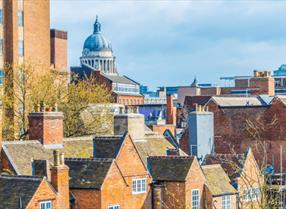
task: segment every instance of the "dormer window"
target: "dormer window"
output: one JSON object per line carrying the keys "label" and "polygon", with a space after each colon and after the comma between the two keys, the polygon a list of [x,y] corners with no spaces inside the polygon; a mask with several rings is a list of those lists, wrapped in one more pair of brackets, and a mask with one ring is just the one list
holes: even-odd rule
{"label": "dormer window", "polygon": [[52,202],[50,201],[44,201],[40,202],[40,209],[52,209],[53,207],[52,206]]}

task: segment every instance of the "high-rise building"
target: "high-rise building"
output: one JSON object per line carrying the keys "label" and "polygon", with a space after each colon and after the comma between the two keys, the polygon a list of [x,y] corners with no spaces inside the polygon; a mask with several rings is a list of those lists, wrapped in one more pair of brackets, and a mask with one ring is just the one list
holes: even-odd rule
{"label": "high-rise building", "polygon": [[50,0],[33,1],[27,0],[0,0],[0,7],[1,11],[0,13],[1,29],[0,36],[1,52],[0,63],[3,69],[4,63],[13,64],[18,64],[24,61],[38,62],[50,66]]}
{"label": "high-rise building", "polygon": [[[39,64],[47,67],[47,71],[52,66],[57,67],[58,65],[66,69],[67,52],[66,45],[67,33],[62,31],[54,30],[50,31],[50,0],[0,0],[0,84],[4,82],[3,91],[4,95],[13,95],[14,89],[15,66],[26,62],[32,64]],[[10,124],[14,123],[14,109],[17,105],[12,102],[8,108],[7,103],[3,102],[4,118],[3,130],[7,131],[5,127],[8,123]],[[14,132],[14,125],[9,125],[9,132]],[[64,36],[58,36],[58,34],[64,34]]]}

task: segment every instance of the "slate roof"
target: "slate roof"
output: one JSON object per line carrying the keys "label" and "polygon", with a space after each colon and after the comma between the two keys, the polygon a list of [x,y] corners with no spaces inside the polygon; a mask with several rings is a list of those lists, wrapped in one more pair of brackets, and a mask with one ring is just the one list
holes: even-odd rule
{"label": "slate roof", "polygon": [[267,106],[267,105],[263,100],[258,97],[254,96],[245,97],[231,96],[213,96],[211,100],[213,100],[218,106],[223,107],[243,107]]}
{"label": "slate roof", "polygon": [[43,179],[41,178],[37,178],[21,176],[0,176],[0,209],[17,209],[19,208],[20,198],[22,203],[22,208],[26,208],[41,183]]}
{"label": "slate roof", "polygon": [[236,179],[235,178],[239,177],[242,171],[246,159],[246,155],[244,154],[210,154],[206,155],[204,160],[202,164],[205,165],[207,165],[220,164],[229,177],[232,181]]}
{"label": "slate roof", "polygon": [[94,153],[96,158],[116,158],[121,146],[124,139],[124,136],[97,136],[93,138],[94,146]]}
{"label": "slate roof", "polygon": [[107,75],[102,73],[102,77],[103,76],[115,83],[127,84],[132,85],[137,85],[139,84],[129,78],[125,76],[115,75]]}
{"label": "slate roof", "polygon": [[[53,149],[45,149],[43,145],[39,141],[35,140],[31,140],[29,141],[23,141],[3,142],[3,150],[10,160],[10,162],[13,162],[13,166],[17,175],[32,175],[32,159],[41,160],[47,160],[52,161],[53,157]],[[64,138],[64,145],[63,152],[65,153],[65,157],[85,158],[89,158],[93,156],[93,144],[92,140],[93,136],[83,136],[85,137]]]}
{"label": "slate roof", "polygon": [[238,192],[234,189],[234,187],[230,184],[230,180],[228,176],[224,171],[220,164],[215,164],[213,165],[206,165],[202,166],[202,169],[207,181],[207,186],[211,192],[213,196],[216,196],[230,194],[234,194]]}
{"label": "slate roof", "polygon": [[81,158],[83,159],[69,158],[65,158],[65,163],[69,168],[70,182],[70,188],[73,189],[94,189],[98,190],[100,189],[109,170],[113,162],[113,159],[87,159]]}
{"label": "slate roof", "polygon": [[148,168],[152,177],[155,181],[185,181],[186,178],[195,157],[191,156],[186,156],[182,157],[178,156],[152,156],[148,158]]}

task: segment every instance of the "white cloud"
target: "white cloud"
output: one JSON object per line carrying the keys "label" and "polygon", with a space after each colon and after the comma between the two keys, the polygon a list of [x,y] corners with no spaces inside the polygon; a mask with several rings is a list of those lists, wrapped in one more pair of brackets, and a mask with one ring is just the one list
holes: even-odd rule
{"label": "white cloud", "polygon": [[200,81],[216,82],[221,75],[236,75],[251,74],[254,68],[273,69],[285,62],[286,38],[285,17],[286,2],[282,1],[104,1],[82,0],[52,0],[51,6],[52,26],[69,31],[69,56],[71,65],[77,64],[85,38],[91,33],[96,14],[98,14],[103,25],[102,28],[105,35],[111,40],[118,62],[121,74],[127,74],[140,82],[153,86],[172,84],[172,85],[189,84],[192,80],[194,75],[197,75]]}

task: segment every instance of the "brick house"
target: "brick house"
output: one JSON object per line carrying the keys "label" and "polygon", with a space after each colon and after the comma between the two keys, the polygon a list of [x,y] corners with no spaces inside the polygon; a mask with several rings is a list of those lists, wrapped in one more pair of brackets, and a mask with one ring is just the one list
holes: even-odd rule
{"label": "brick house", "polygon": [[0,209],[20,208],[23,209],[68,209],[70,208],[69,179],[69,170],[67,166],[63,163],[63,157],[60,158],[58,151],[55,151],[54,154],[55,165],[51,169],[51,181],[48,181],[45,177],[41,178],[34,177],[30,176],[10,176],[4,175],[0,176]]}
{"label": "brick house", "polygon": [[[250,146],[259,164],[264,164],[268,163],[273,165],[277,169],[279,168],[280,160],[280,146],[285,146],[286,144],[285,132],[286,122],[285,116],[286,112],[286,96],[277,96],[272,99],[271,97],[212,97],[207,104],[209,111],[214,112],[215,151],[218,153],[225,153],[234,150],[239,153],[243,152],[245,150]],[[283,160],[286,160],[286,150],[283,150]],[[262,150],[266,150],[264,154]]]}
{"label": "brick house", "polygon": [[[118,166],[126,184],[126,187],[124,191],[125,202],[124,203],[124,208],[128,208],[132,209],[139,208],[151,208],[151,190],[150,192],[151,177],[148,172],[143,160],[135,144],[129,134],[125,134],[124,136],[120,137],[112,136],[114,137],[107,137],[99,136],[94,138],[94,159],[106,159],[108,158],[115,159],[115,161]],[[144,192],[138,190],[137,186],[144,181],[145,187]]]}
{"label": "brick house", "polygon": [[202,166],[202,169],[204,174],[206,178],[206,187],[205,192],[206,204],[206,208],[212,208],[214,209],[219,208],[236,209],[238,204],[237,199],[237,192],[235,188],[230,184],[230,180],[228,176],[224,171],[220,164],[214,164],[212,165],[208,165]]}
{"label": "brick house", "polygon": [[[186,97],[186,109],[191,112],[195,107],[196,101],[200,105],[207,107],[209,111],[214,113],[214,151],[217,153],[229,153],[233,152],[242,153],[249,147],[251,147],[257,161],[260,165],[272,164],[276,170],[279,168],[280,160],[280,146],[284,147],[286,144],[285,132],[286,122],[285,116],[286,112],[286,97],[280,95],[275,97],[263,96],[251,96],[247,97],[235,96],[224,96],[200,97],[191,99],[190,97]],[[188,147],[186,146],[188,137],[184,136],[180,141],[182,149],[187,153],[189,153]],[[282,161],[286,160],[285,150],[282,150],[283,154]]]}
{"label": "brick house", "polygon": [[158,209],[164,209],[166,208],[171,209],[190,208],[195,209],[204,208],[205,206],[204,189],[206,181],[205,177],[196,157],[163,156],[154,156],[148,158],[148,168],[153,179],[153,208]]}
{"label": "brick house", "polygon": [[242,154],[211,154],[206,156],[204,160],[203,164],[206,165],[220,164],[225,172],[229,177],[233,186],[238,190],[239,198],[239,206],[245,208],[259,208],[258,205],[261,197],[261,193],[264,185],[264,178],[260,171],[259,167],[256,161],[251,148],[246,153]]}
{"label": "brick house", "polygon": [[125,196],[124,196],[127,185],[117,164],[114,159],[84,159],[66,158],[65,163],[69,166],[70,170],[70,189],[76,199],[75,203],[74,208],[97,209],[105,208],[108,209],[114,209],[125,208]]}

